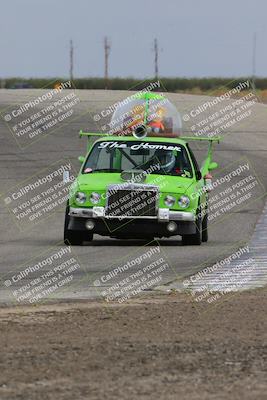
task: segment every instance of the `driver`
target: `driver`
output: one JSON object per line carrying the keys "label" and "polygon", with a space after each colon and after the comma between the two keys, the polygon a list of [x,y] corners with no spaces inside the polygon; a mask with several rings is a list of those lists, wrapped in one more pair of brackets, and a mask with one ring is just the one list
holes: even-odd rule
{"label": "driver", "polygon": [[168,173],[172,171],[175,165],[176,161],[175,155],[174,155],[172,150],[163,150],[159,149],[161,150],[156,150],[153,157],[155,163],[157,163],[157,161],[160,165],[160,170],[166,172],[164,173]]}
{"label": "driver", "polygon": [[167,150],[157,149],[154,154],[142,167],[145,171],[150,168],[154,166],[160,171],[164,173],[169,173],[174,171],[175,163],[176,165],[176,158],[172,150]]}

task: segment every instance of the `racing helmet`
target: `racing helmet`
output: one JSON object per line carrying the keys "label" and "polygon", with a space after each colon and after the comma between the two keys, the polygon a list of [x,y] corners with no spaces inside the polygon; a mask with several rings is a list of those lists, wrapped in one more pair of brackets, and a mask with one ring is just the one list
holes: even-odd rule
{"label": "racing helmet", "polygon": [[174,155],[172,150],[166,150],[158,149],[160,150],[156,150],[154,154],[154,158],[158,161],[160,165],[160,169],[164,171],[165,172],[171,172],[173,169],[175,165],[176,160],[175,155]]}

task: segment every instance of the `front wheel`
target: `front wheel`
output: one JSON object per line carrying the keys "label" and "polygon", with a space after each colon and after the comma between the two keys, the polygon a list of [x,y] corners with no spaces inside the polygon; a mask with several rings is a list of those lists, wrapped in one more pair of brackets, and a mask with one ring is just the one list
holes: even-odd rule
{"label": "front wheel", "polygon": [[208,242],[208,216],[207,212],[206,212],[202,222],[202,242]]}
{"label": "front wheel", "polygon": [[93,236],[91,233],[92,237],[91,238],[89,234],[89,238],[85,237],[83,230],[82,232],[70,230],[68,229],[69,219],[70,219],[69,214],[69,206],[67,205],[65,214],[64,233],[64,243],[67,245],[82,245],[84,240],[92,240]]}
{"label": "front wheel", "polygon": [[82,245],[83,243],[83,236],[80,235],[79,232],[67,230],[64,234],[64,243],[67,245]]}
{"label": "front wheel", "polygon": [[201,214],[198,210],[197,212],[196,228],[196,232],[195,234],[185,235],[182,236],[182,245],[201,245],[202,241],[202,223]]}

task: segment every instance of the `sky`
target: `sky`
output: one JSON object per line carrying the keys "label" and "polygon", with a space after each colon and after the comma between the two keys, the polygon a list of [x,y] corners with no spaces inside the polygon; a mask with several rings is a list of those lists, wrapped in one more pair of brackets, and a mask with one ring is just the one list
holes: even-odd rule
{"label": "sky", "polygon": [[252,74],[253,34],[257,34],[256,59],[256,76],[267,76],[267,0],[259,0],[111,0],[0,0],[0,77],[4,78],[16,76],[25,77],[69,77],[69,42],[72,38],[74,45],[74,77],[104,76],[104,36],[108,37],[111,43],[111,50],[109,60],[109,75],[115,77],[127,77],[146,78],[154,75],[153,40],[157,37],[159,44],[159,75],[166,77],[248,76]]}

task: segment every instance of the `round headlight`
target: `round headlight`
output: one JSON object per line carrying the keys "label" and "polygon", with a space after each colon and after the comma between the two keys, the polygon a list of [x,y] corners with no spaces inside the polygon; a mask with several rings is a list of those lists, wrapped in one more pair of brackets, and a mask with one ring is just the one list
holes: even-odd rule
{"label": "round headlight", "polygon": [[164,198],[164,202],[167,207],[172,207],[175,203],[175,198],[173,196],[169,195],[168,195]]}
{"label": "round headlight", "polygon": [[183,195],[183,196],[180,197],[178,201],[179,206],[182,208],[187,208],[189,206],[190,202],[190,201],[189,197]]}
{"label": "round headlight", "polygon": [[85,203],[86,199],[86,194],[82,192],[77,192],[75,196],[76,202],[80,204],[81,204]]}
{"label": "round headlight", "polygon": [[99,194],[100,193],[92,192],[90,198],[91,203],[96,204],[98,204],[99,203],[101,199],[101,195]]}

